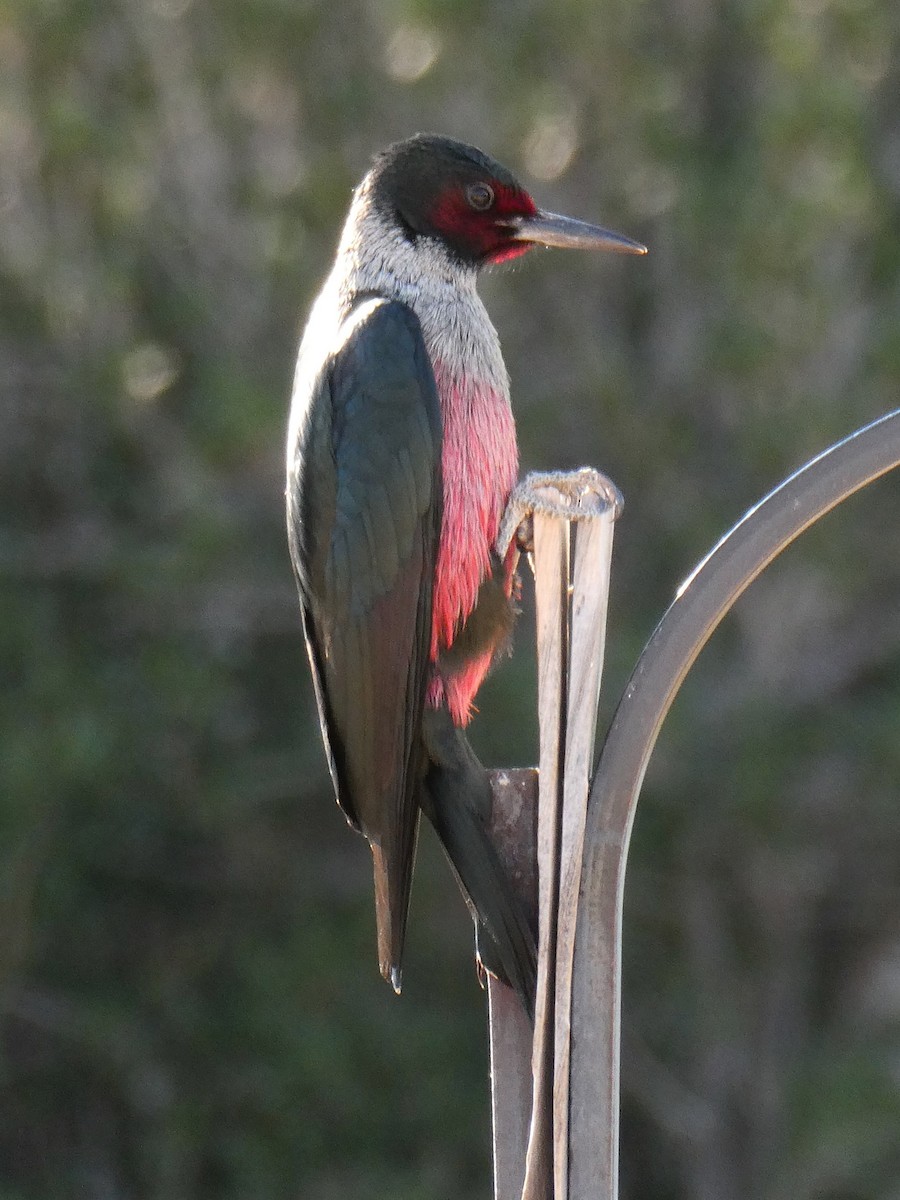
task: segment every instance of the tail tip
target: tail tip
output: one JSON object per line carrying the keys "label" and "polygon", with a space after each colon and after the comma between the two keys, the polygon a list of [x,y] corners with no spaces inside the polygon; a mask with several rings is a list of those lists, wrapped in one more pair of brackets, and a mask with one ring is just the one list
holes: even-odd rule
{"label": "tail tip", "polygon": [[401,960],[403,945],[406,910],[404,897],[392,895],[391,882],[386,858],[379,844],[371,843],[374,867],[375,899],[379,965],[383,978],[391,984],[395,993],[400,994],[402,978]]}

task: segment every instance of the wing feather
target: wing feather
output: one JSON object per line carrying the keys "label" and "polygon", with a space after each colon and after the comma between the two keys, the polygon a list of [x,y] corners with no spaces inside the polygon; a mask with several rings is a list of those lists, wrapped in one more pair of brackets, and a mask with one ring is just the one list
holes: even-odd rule
{"label": "wing feather", "polygon": [[439,532],[441,423],[436,384],[417,317],[405,304],[380,298],[362,300],[345,323],[337,352],[324,358],[320,371],[300,386],[313,391],[293,398],[305,410],[289,460],[288,525],[320,715],[337,800],[350,820],[372,843],[375,858],[381,964],[385,974],[396,979],[404,934],[417,827],[421,721],[428,678],[433,578]]}

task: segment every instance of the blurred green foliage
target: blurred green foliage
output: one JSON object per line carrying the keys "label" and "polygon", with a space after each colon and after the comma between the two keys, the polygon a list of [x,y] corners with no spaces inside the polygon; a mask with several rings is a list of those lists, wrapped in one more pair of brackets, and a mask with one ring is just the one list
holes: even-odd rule
{"label": "blurred green foliage", "polygon": [[[283,534],[282,442],[296,333],[330,257],[352,186],[377,147],[422,127],[474,141],[519,170],[547,206],[616,225],[652,247],[642,263],[537,254],[483,284],[511,369],[524,468],[598,464],[618,481],[629,501],[617,535],[605,715],[676,584],[745,508],[810,455],[898,403],[900,379],[900,27],[897,8],[870,0],[521,3],[281,0],[7,0],[0,11],[0,991],[0,1195],[5,1200],[60,1198],[452,1200],[489,1194],[486,1038],[466,916],[432,841],[423,839],[402,1001],[377,979],[367,853],[338,817],[323,766]],[[635,833],[628,893],[623,1200],[847,1200],[897,1197],[900,1113],[900,486],[890,478],[839,509],[754,585],[693,671],[655,753]],[[486,762],[521,765],[535,759],[534,672],[526,617],[515,656],[485,686],[473,735]]]}

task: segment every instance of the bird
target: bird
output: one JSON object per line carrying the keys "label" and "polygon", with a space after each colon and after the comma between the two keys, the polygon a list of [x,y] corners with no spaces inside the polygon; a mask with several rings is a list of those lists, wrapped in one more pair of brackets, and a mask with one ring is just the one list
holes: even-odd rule
{"label": "bird", "polygon": [[351,825],[368,839],[373,861],[378,954],[381,973],[398,992],[420,813],[434,825],[475,922],[479,964],[514,989],[533,1017],[536,965],[535,934],[487,834],[492,801],[489,780],[466,736],[480,684],[509,644],[514,617],[515,546],[496,542],[507,500],[517,481],[518,455],[508,376],[495,330],[475,287],[480,272],[542,245],[644,254],[645,246],[612,231],[542,210],[512,172],[478,149],[439,134],[415,134],[379,152],[354,192],[331,271],[309,313],[294,374],[287,442],[287,531],[323,740],[337,802]]}

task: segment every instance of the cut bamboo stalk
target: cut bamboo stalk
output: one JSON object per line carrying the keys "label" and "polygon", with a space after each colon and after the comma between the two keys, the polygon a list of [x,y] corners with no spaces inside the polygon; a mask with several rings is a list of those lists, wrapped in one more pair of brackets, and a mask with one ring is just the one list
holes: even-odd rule
{"label": "cut bamboo stalk", "polygon": [[[531,1062],[533,1031],[531,1023],[514,991],[492,976],[488,976],[494,1177],[494,1200],[520,1200],[523,1188],[532,1103],[532,1077]],[[528,912],[535,930],[537,926],[536,830],[537,816],[537,772],[533,767],[491,772],[493,800],[490,834],[514,890]]]}
{"label": "cut bamboo stalk", "polygon": [[[573,965],[589,782],[593,757],[597,705],[604,648],[613,524],[621,499],[605,478],[587,470],[564,477],[530,477],[526,507],[532,514],[536,605],[540,744],[536,839],[537,890],[539,902],[537,984],[529,1098],[525,1093],[525,1048],[531,1032],[522,1026],[523,1014],[507,988],[489,979],[496,1200],[569,1200],[570,1143],[580,1132],[571,1122],[570,1077],[572,1034]],[[495,773],[495,813],[503,811],[503,773]],[[531,1111],[523,1169],[521,1156],[525,1110]],[[524,836],[501,828],[495,841],[518,836],[520,855]]]}
{"label": "cut bamboo stalk", "polygon": [[491,1099],[493,1147],[494,1200],[519,1200],[523,1192],[532,1103],[532,1080],[531,1061],[533,1030],[530,1021],[514,991],[493,976],[488,976],[488,996],[490,1031]]}
{"label": "cut bamboo stalk", "polygon": [[539,912],[538,966],[534,1042],[532,1059],[533,1087],[532,1116],[522,1200],[547,1200],[552,1193],[552,1122],[555,968],[557,892],[567,688],[569,533],[567,521],[537,512],[533,518],[538,668],[539,737],[539,790],[537,848]]}
{"label": "cut bamboo stalk", "polygon": [[605,644],[609,576],[615,514],[611,507],[600,507],[592,518],[572,525],[573,553],[567,712],[559,873],[554,1012],[555,1025],[553,1111],[555,1200],[568,1200],[571,1145],[580,1136],[577,1121],[570,1127],[570,1063],[572,1040],[572,996],[575,937],[589,787],[593,761],[598,700]]}

